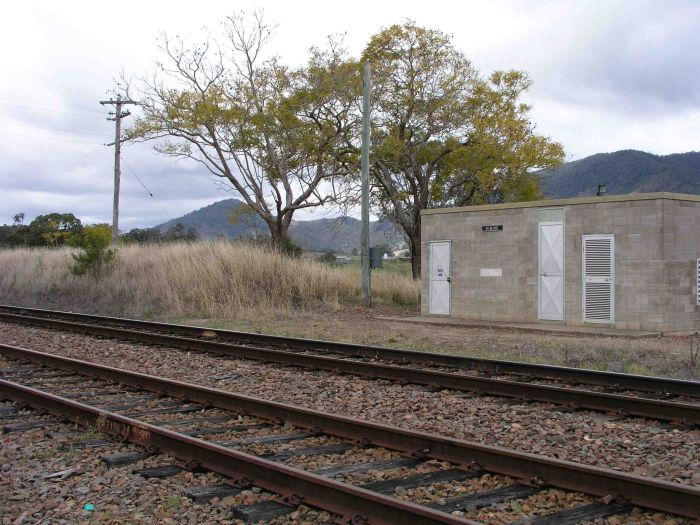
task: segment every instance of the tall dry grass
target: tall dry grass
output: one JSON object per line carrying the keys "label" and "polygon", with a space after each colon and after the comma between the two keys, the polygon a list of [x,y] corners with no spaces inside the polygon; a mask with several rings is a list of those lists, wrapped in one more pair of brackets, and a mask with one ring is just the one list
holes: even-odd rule
{"label": "tall dry grass", "polygon": [[[113,270],[98,280],[72,275],[69,270],[71,264],[70,249],[22,249],[0,250],[0,303],[146,318],[161,317],[234,317],[242,311],[250,312],[298,308],[337,308],[343,304],[358,304],[361,297],[359,268],[333,267],[307,259],[291,259],[264,247],[219,241],[157,245],[135,245],[120,247]],[[408,276],[392,273],[374,272],[372,285],[374,298],[378,303],[400,306],[416,306],[419,301],[419,285]]]}

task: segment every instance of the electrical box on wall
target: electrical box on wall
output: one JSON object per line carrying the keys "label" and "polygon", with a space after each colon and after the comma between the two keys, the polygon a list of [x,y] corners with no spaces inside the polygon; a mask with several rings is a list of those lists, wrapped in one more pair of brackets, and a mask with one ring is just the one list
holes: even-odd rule
{"label": "electrical box on wall", "polygon": [[374,247],[370,247],[370,268],[373,269],[382,268],[382,263],[383,249],[379,245]]}

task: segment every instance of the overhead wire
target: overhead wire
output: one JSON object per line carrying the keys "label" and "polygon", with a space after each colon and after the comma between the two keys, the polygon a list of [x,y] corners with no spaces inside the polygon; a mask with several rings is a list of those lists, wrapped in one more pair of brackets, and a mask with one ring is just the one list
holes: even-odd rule
{"label": "overhead wire", "polygon": [[155,199],[155,196],[143,182],[140,178],[123,157],[119,160],[121,160],[132,174],[138,181],[151,198]]}
{"label": "overhead wire", "polygon": [[[105,114],[95,108],[88,106],[38,99],[34,97],[29,97],[0,93],[0,105],[4,106],[44,110],[48,108],[59,108],[62,113],[69,114],[83,118],[105,118]],[[105,146],[101,143],[84,141],[59,137],[53,137],[20,133],[10,131],[0,130],[0,133],[22,137],[61,142],[83,144],[97,146]],[[45,130],[57,133],[67,133],[81,135],[95,136],[109,140],[109,138],[99,133],[90,132],[67,129],[53,128],[34,125],[25,127]],[[159,201],[153,193],[128,163],[122,157],[122,161],[153,201]],[[170,220],[175,220],[168,212],[164,210]],[[210,195],[211,198],[216,198],[221,196]],[[188,177],[188,181],[194,187],[191,183]]]}
{"label": "overhead wire", "polygon": [[174,221],[175,219],[170,215],[165,207],[164,203],[154,195],[152,191],[148,188],[126,160],[125,160],[123,156],[121,158],[121,162],[126,166],[130,173],[134,176],[151,198],[160,207],[162,212],[167,216],[169,221]]}
{"label": "overhead wire", "polygon": [[87,144],[89,145],[104,146],[104,143],[92,142],[69,139],[56,137],[44,136],[27,134],[17,133],[0,129],[0,134],[4,134],[17,136],[36,139],[62,142],[73,143]]}
{"label": "overhead wire", "polygon": [[109,140],[109,136],[108,136],[103,133],[99,133],[84,131],[74,130],[70,129],[54,128],[36,125],[29,125],[22,123],[18,127],[23,127],[31,129],[39,129],[46,130],[54,132],[63,133],[68,133],[80,135],[87,135],[96,136],[101,138],[105,140]]}
{"label": "overhead wire", "polygon": [[41,106],[54,108],[63,106],[62,107],[73,111],[85,113],[91,113],[97,115],[102,115],[102,113],[97,107],[85,106],[56,101],[44,101],[36,98],[13,95],[9,95],[0,93],[0,98],[8,99],[11,101],[4,104],[10,105],[11,102],[16,105],[33,106]]}
{"label": "overhead wire", "polygon": [[[71,117],[72,118],[76,118],[101,120],[105,118],[105,114],[83,112],[76,110],[67,110],[63,108],[59,108],[60,112],[59,114]],[[26,104],[21,104],[5,102],[0,100],[0,106],[5,108],[20,109],[24,111],[31,110],[45,112],[50,108],[39,107]]]}
{"label": "overhead wire", "polygon": [[[105,140],[109,140],[108,136],[101,132],[99,133],[91,131],[61,128],[57,128],[22,122],[17,122],[10,125],[31,130],[36,129],[40,129],[58,133],[67,133],[81,135],[97,136]],[[93,115],[84,115],[86,114],[76,115],[82,118],[106,118],[102,113],[100,117],[96,116],[100,113],[96,113]],[[21,107],[21,104],[11,103],[4,102],[0,99],[0,105],[12,107]],[[10,130],[2,132],[20,136],[24,135]],[[69,113],[65,109],[61,109],[62,113]],[[33,107],[29,105],[23,105],[26,107]],[[1,94],[0,97],[7,96]],[[44,139],[48,137],[40,137]]]}

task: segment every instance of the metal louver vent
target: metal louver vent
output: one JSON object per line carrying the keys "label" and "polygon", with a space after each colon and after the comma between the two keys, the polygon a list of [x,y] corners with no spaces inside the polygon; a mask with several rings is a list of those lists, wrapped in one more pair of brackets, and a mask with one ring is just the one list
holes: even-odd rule
{"label": "metal louver vent", "polygon": [[614,323],[614,239],[612,235],[592,235],[583,237],[583,318],[585,322]]}

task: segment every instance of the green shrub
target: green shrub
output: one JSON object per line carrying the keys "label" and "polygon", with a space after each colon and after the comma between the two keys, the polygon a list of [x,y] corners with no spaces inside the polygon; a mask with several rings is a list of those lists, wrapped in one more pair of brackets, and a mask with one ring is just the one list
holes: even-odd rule
{"label": "green shrub", "polygon": [[302,251],[301,247],[295,244],[289,237],[286,237],[281,240],[280,250],[283,254],[293,258],[300,258]]}
{"label": "green shrub", "polygon": [[96,279],[111,269],[115,261],[116,253],[114,249],[109,248],[111,237],[111,229],[109,225],[105,224],[99,224],[84,227],[83,232],[79,240],[74,244],[79,248],[79,252],[72,254],[73,262],[70,269],[73,274],[79,276],[90,275]]}
{"label": "green shrub", "polygon": [[334,266],[336,265],[336,255],[332,252],[326,252],[316,257],[316,261],[322,263]]}

